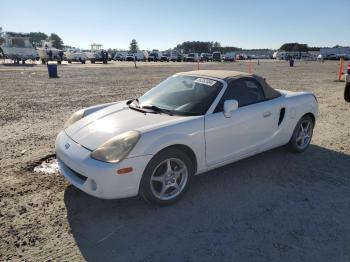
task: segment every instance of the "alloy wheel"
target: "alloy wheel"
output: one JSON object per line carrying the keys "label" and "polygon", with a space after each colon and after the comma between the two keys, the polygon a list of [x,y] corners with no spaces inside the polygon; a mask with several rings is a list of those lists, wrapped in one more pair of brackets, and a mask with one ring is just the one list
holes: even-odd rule
{"label": "alloy wheel", "polygon": [[151,190],[154,196],[161,200],[170,200],[174,198],[180,194],[184,189],[186,185],[188,178],[188,170],[186,165],[181,159],[175,158],[168,158],[160,163],[154,170],[151,177],[150,182]]}

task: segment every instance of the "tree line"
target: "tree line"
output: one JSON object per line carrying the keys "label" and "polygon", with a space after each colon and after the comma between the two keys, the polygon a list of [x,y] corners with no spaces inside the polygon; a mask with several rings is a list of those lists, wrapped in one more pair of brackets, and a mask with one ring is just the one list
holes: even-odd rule
{"label": "tree line", "polygon": [[[243,51],[244,49],[233,46],[221,46],[220,42],[200,41],[188,41],[178,44],[174,49],[184,53],[211,53],[215,51],[219,51],[222,53]],[[286,43],[281,46],[279,50],[286,51],[302,52],[315,51],[319,51],[321,47],[310,47],[306,44],[292,43]],[[254,50],[270,50],[268,49],[251,49]]]}
{"label": "tree line", "polygon": [[65,47],[64,44],[63,40],[56,34],[54,33],[52,33],[48,36],[47,34],[40,32],[30,32],[29,35],[31,43],[36,46],[40,46],[41,45],[41,41],[43,40],[52,42],[52,46],[58,49],[62,49]]}
{"label": "tree line", "polygon": [[[211,53],[216,51],[220,51],[221,53],[234,52],[238,52],[244,49],[233,46],[222,46],[220,42],[208,41],[186,41],[172,48],[182,53]],[[59,49],[68,48],[71,46],[65,46],[63,41],[57,34],[53,33],[49,35],[42,32],[29,32],[30,41],[36,46],[40,46],[42,40],[48,41],[52,42],[53,47]],[[319,51],[321,47],[310,47],[306,44],[296,43],[285,43],[278,49],[282,51],[293,52],[298,52]],[[130,42],[129,51],[132,53],[136,53],[139,49],[137,41],[134,39]],[[2,27],[0,27],[0,37],[2,33],[3,35]],[[252,49],[255,50],[269,50],[267,49]],[[118,49],[108,49],[115,51]],[[341,47],[337,45],[336,47]]]}
{"label": "tree line", "polygon": [[238,51],[243,49],[237,47],[231,46],[221,46],[220,42],[200,41],[186,41],[182,43],[177,45],[174,49],[180,52],[185,53],[211,53],[217,51],[221,51],[219,52],[226,53],[232,51]]}
{"label": "tree line", "polygon": [[320,47],[310,47],[306,44],[292,43],[284,43],[280,48],[280,50],[284,51],[293,52],[302,52],[315,51],[319,51],[320,49]]}

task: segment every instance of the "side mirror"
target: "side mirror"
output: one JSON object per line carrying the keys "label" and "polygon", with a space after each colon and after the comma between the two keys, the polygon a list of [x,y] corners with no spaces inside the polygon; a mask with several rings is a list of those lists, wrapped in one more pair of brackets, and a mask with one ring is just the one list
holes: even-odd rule
{"label": "side mirror", "polygon": [[226,118],[230,118],[232,116],[232,112],[236,110],[238,107],[238,101],[236,100],[227,100],[224,102],[223,111],[224,115]]}

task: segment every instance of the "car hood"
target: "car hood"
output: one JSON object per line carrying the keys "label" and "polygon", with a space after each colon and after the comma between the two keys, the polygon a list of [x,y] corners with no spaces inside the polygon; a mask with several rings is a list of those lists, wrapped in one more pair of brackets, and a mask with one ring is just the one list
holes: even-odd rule
{"label": "car hood", "polygon": [[65,129],[66,134],[76,142],[90,150],[94,150],[107,141],[115,136],[125,132],[135,130],[142,133],[152,129],[158,128],[184,121],[190,120],[193,117],[174,116],[166,115],[168,114],[143,113],[129,108],[124,101],[100,110],[81,119]]}

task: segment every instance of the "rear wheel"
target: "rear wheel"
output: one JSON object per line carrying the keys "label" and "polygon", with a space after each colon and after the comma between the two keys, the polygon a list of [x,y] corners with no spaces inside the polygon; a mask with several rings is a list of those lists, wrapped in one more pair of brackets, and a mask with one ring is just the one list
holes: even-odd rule
{"label": "rear wheel", "polygon": [[308,147],[310,143],[312,138],[314,125],[314,121],[312,117],[309,115],[305,115],[300,119],[295,128],[291,139],[290,140],[288,144],[288,148],[293,152],[298,153],[305,151]]}
{"label": "rear wheel", "polygon": [[194,173],[194,168],[190,158],[182,151],[176,148],[173,148],[162,151],[152,158],[146,168],[141,181],[140,188],[140,194],[144,200],[151,203],[161,205],[168,205],[174,203],[182,197],[189,186],[191,182],[191,179]]}

